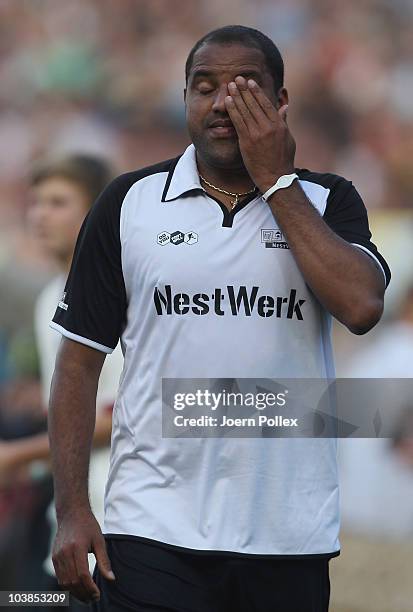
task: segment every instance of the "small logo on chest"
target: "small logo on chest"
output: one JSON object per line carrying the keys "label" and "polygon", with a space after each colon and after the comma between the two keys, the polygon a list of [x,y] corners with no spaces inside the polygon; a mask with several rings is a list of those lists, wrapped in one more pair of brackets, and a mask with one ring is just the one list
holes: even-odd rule
{"label": "small logo on chest", "polygon": [[181,231],[175,231],[171,233],[165,231],[158,234],[157,239],[157,243],[161,245],[171,244],[175,245],[184,244],[194,244],[198,242],[198,234],[192,231],[187,232],[185,233]]}
{"label": "small logo on chest", "polygon": [[281,231],[277,229],[261,229],[261,242],[265,244],[265,248],[272,248],[289,249],[289,246],[284,237]]}

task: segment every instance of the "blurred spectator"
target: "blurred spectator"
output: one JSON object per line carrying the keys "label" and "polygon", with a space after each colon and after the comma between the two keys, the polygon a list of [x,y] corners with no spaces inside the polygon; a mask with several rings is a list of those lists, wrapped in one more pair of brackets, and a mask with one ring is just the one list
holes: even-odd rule
{"label": "blurred spectator", "polygon": [[404,409],[396,425],[393,440],[394,449],[411,469],[413,470],[413,405],[410,405]]}
{"label": "blurred spectator", "polygon": [[[394,413],[394,439],[343,439],[339,441],[339,457],[343,532],[341,536],[343,550],[340,560],[332,574],[335,586],[334,597],[344,607],[362,612],[366,611],[385,612],[392,610],[402,612],[410,610],[413,593],[410,579],[413,560],[413,417],[411,397],[405,397],[407,386],[393,384],[393,394],[386,401],[389,410]],[[413,286],[406,291],[399,305],[398,315],[394,320],[383,325],[368,347],[355,352],[344,374],[351,378],[413,378]],[[387,393],[384,387],[378,387],[381,393]]]}
{"label": "blurred spectator", "polygon": [[399,303],[397,316],[391,321],[381,327],[375,338],[374,342],[364,350],[359,351],[352,357],[350,366],[347,372],[347,377],[380,378],[413,378],[413,284],[405,292]]}
{"label": "blurred spectator", "polygon": [[[35,311],[35,329],[40,361],[43,406],[47,407],[54,364],[61,336],[48,326],[63,292],[66,278],[72,259],[74,246],[81,224],[91,205],[112,177],[105,161],[86,155],[78,154],[41,162],[35,169],[32,175],[33,202],[29,211],[29,219],[37,238],[48,255],[56,264],[60,272],[43,290],[37,300]],[[111,430],[111,408],[115,397],[122,364],[122,355],[119,347],[104,364],[100,381],[97,402],[97,414],[94,441],[95,449],[92,454],[90,469],[90,499],[98,521],[103,521],[103,491],[109,463],[109,445]],[[40,460],[49,458],[49,447],[47,434],[42,433],[15,441],[3,442],[0,446],[0,476],[12,478],[24,466],[33,466]],[[50,506],[48,514],[52,527],[51,542],[56,530],[54,507]],[[46,571],[55,576],[50,554],[45,565]],[[52,579],[49,583],[49,588],[58,587]],[[73,601],[72,610],[78,605]],[[93,566],[91,558],[91,571]]]}
{"label": "blurred spectator", "polygon": [[[413,470],[403,463],[395,452],[388,439],[353,439],[340,441],[342,518],[344,526],[353,531],[377,535],[381,537],[404,537],[408,535],[413,538]],[[354,356],[346,373],[349,378],[413,378],[413,285],[407,291],[399,307],[399,315],[394,321],[382,326],[381,330],[369,347]],[[395,410],[395,418],[408,398],[401,396],[402,388],[400,384],[400,392],[394,399],[394,405],[388,408]]]}

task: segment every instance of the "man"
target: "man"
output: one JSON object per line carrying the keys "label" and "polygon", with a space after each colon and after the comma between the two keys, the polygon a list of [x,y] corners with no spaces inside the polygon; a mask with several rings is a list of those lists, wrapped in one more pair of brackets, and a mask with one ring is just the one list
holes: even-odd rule
{"label": "man", "polygon": [[[50,428],[59,526],[53,558],[60,583],[85,600],[94,598],[96,610],[242,611],[323,612],[329,608],[328,559],[338,554],[338,493],[334,439],[162,438],[162,378],[326,377],[334,375],[329,334],[330,313],[355,333],[365,333],[379,321],[390,270],[371,242],[365,207],[351,183],[340,177],[294,169],[295,144],[286,122],[288,95],[283,85],[283,61],[274,43],[258,31],[240,26],[230,26],[208,33],[190,52],[186,66],[185,107],[191,144],[181,157],[118,177],[98,199],[81,230],[64,297],[51,324],[65,336],[57,360],[52,389]],[[93,430],[95,389],[105,354],[110,353],[120,336],[126,362],[114,410],[111,464],[105,499],[105,539],[89,507],[87,492],[88,453]],[[96,554],[98,567],[91,579],[85,561],[88,549]]]}
{"label": "man", "polygon": [[[85,216],[98,195],[111,180],[112,174],[108,165],[104,160],[84,154],[71,154],[61,157],[52,157],[39,163],[31,174],[31,203],[28,213],[30,226],[44,252],[57,267],[57,274],[46,286],[37,299],[35,310],[35,331],[40,364],[42,392],[45,409],[48,405],[50,387],[60,338],[48,325],[62,294],[73,255],[76,239]],[[94,511],[99,521],[103,521],[103,492],[109,465],[109,447],[112,421],[111,410],[115,397],[123,359],[119,348],[105,364],[100,378],[97,399],[98,411],[93,443],[95,448],[92,456],[90,475],[90,496]],[[50,451],[47,432],[33,436],[2,443],[1,448],[0,474],[5,469],[12,475],[21,466],[32,466],[48,459]],[[55,582],[51,551],[43,566],[53,579],[50,583],[50,589]],[[50,521],[53,542],[56,530],[55,508],[51,504],[48,514]],[[73,601],[72,610],[77,605]],[[91,571],[94,566],[91,559]]]}

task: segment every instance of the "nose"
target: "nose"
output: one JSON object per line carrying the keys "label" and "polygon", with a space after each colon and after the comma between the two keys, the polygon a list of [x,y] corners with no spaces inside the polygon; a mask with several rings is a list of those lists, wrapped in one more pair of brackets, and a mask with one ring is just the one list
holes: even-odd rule
{"label": "nose", "polygon": [[41,227],[46,221],[48,216],[47,212],[47,208],[44,204],[39,202],[35,202],[31,207],[28,214],[29,222],[36,228]]}
{"label": "nose", "polygon": [[227,113],[225,102],[225,98],[228,94],[228,83],[223,83],[217,90],[214,101],[213,100],[212,111],[222,113]]}

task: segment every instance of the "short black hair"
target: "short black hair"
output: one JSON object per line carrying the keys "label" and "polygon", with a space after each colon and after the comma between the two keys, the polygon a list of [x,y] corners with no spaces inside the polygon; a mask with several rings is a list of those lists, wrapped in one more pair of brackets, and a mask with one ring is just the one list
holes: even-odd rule
{"label": "short black hair", "polygon": [[185,78],[187,84],[195,53],[204,45],[209,43],[222,44],[240,43],[245,46],[259,49],[263,54],[269,71],[273,78],[276,92],[284,85],[284,63],[280,51],[271,39],[258,30],[249,27],[238,25],[228,25],[211,31],[205,35],[195,43],[188,56],[185,66]]}

